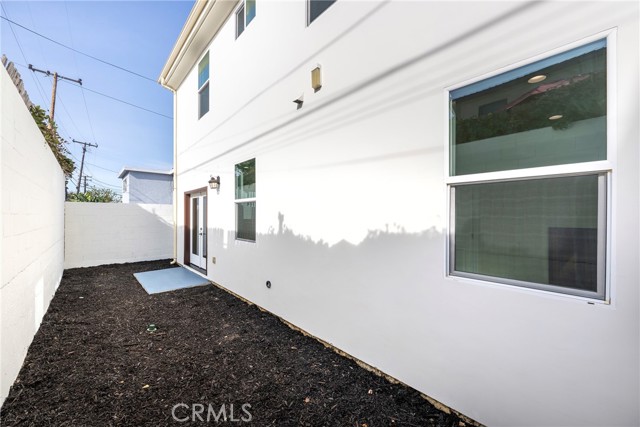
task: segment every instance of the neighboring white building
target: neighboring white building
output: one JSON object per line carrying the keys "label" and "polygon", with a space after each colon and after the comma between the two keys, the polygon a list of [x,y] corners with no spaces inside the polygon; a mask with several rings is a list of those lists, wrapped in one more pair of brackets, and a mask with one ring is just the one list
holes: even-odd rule
{"label": "neighboring white building", "polygon": [[167,171],[124,167],[119,174],[118,178],[122,179],[122,203],[162,204],[173,204],[173,170]]}
{"label": "neighboring white building", "polygon": [[[217,1],[196,3],[161,74],[160,82],[174,92],[174,150],[177,262],[194,268],[215,282],[438,401],[486,425],[639,425],[640,375],[639,167],[639,6],[637,2],[550,2],[314,1]],[[219,176],[219,188],[211,189],[208,183]]]}

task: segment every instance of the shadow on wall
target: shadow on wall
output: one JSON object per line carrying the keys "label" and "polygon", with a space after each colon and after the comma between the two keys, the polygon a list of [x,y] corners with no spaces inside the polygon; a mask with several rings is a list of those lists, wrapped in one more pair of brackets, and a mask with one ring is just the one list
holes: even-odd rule
{"label": "shadow on wall", "polygon": [[[344,349],[356,347],[374,348],[380,344],[370,337],[395,328],[406,328],[407,322],[428,322],[438,320],[439,310],[424,311],[424,298],[437,298],[442,289],[444,245],[443,233],[434,228],[422,232],[410,233],[398,226],[372,231],[357,245],[343,240],[333,245],[297,234],[286,226],[284,214],[278,213],[278,228],[257,236],[256,243],[235,241],[235,232],[209,228],[208,276],[211,280],[295,324],[303,329]],[[384,343],[394,345],[394,351],[411,351],[409,342],[385,332]],[[212,255],[218,259],[216,264],[210,264]],[[269,289],[265,286],[267,280],[273,284]],[[421,319],[416,318],[416,313],[420,313]]]}
{"label": "shadow on wall", "polygon": [[[208,163],[222,158],[231,153],[283,131],[292,129],[291,139],[295,140],[301,135],[308,137],[310,133],[309,129],[296,130],[291,128],[310,116],[316,117],[316,124],[322,120],[322,115],[337,115],[316,126],[311,131],[315,133],[324,132],[329,128],[333,129],[375,115],[381,114],[390,109],[423,99],[426,94],[441,91],[440,80],[432,78],[433,71],[418,70],[419,74],[403,79],[406,87],[401,90],[395,84],[383,99],[374,99],[369,92],[364,100],[356,99],[358,95],[363,96],[364,90],[398,76],[409,69],[451,49],[461,43],[499,25],[515,16],[523,14],[540,4],[536,2],[528,2],[506,11],[490,20],[483,22],[414,56],[391,66],[377,74],[364,79],[336,94],[314,108],[304,111],[292,117],[288,114],[270,119],[266,129],[262,128],[258,133],[245,140],[233,145],[212,157],[206,154],[210,136],[220,129],[250,105],[298,70],[303,67],[313,58],[341,40],[389,4],[388,0],[379,4],[358,21],[271,83],[194,142],[178,154],[183,154],[188,150],[202,156],[192,165],[181,170],[180,174],[199,169]],[[350,99],[353,104],[339,109],[331,110],[338,104],[346,104]],[[230,137],[219,137],[215,139],[218,143]],[[347,108],[354,111],[346,112]]]}
{"label": "shadow on wall", "polygon": [[[252,253],[260,258],[260,265],[265,266],[265,275],[270,273],[282,275],[274,271],[281,268],[284,276],[288,271],[314,282],[322,279],[308,277],[311,272],[332,275],[337,266],[340,271],[360,276],[373,276],[378,280],[387,276],[392,281],[414,277],[409,271],[418,264],[424,264],[435,257],[442,260],[443,234],[434,227],[421,232],[409,233],[399,225],[386,226],[385,230],[370,230],[364,239],[357,245],[343,240],[331,245],[321,239],[316,241],[309,237],[297,234],[286,226],[284,214],[278,213],[278,231],[271,227],[268,233],[258,234],[255,242],[239,242],[235,240],[235,231],[227,231],[220,229],[209,229],[209,249],[211,256],[234,257],[236,251],[244,256]],[[255,246],[242,250],[240,244],[246,248],[249,244]],[[398,270],[390,271],[389,266],[398,267]],[[215,266],[211,272],[215,275]],[[233,259],[226,260],[233,263]]]}
{"label": "shadow on wall", "polygon": [[173,211],[172,205],[150,205],[103,203],[65,203],[65,268],[84,267],[115,263],[122,263],[171,258],[173,251],[173,225],[172,221]]}

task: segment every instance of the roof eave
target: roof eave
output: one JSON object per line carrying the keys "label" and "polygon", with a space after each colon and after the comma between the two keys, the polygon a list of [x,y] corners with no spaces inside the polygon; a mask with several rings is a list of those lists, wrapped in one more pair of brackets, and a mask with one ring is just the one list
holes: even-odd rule
{"label": "roof eave", "polygon": [[137,168],[124,166],[121,170],[118,176],[119,180],[123,178],[128,174],[132,172],[148,173],[152,174],[165,175],[173,175],[173,168],[170,170],[159,170],[153,169]]}
{"label": "roof eave", "polygon": [[239,0],[198,0],[194,5],[180,34],[159,76],[158,81],[162,86],[175,91],[180,85],[210,42],[218,32]]}

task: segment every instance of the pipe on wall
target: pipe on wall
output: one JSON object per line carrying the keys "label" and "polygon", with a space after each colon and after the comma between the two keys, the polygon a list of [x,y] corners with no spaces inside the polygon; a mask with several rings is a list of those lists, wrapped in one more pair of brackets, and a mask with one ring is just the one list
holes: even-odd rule
{"label": "pipe on wall", "polygon": [[178,232],[177,227],[178,206],[177,189],[177,116],[177,91],[172,88],[165,86],[171,90],[173,94],[173,228],[174,226],[173,235],[173,257],[171,264],[177,264],[177,236]]}

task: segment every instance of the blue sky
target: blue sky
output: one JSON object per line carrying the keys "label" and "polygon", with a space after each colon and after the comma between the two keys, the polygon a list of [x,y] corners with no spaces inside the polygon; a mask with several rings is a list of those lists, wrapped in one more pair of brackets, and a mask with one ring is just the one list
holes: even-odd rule
{"label": "blue sky", "polygon": [[[193,5],[194,0],[165,1],[8,1],[2,0],[2,16],[62,44],[152,79],[148,80],[107,65],[51,42],[2,19],[1,24],[0,52],[14,62],[23,79],[31,100],[48,111],[50,106],[52,77],[30,71],[27,64],[75,79],[81,78],[84,90],[74,83],[58,80],[55,118],[61,135],[69,142],[68,146],[77,167],[69,187],[70,191],[75,190],[82,152],[79,144],[71,143],[72,139],[95,143],[100,146],[87,151],[84,174],[93,177],[88,183],[100,187],[111,188],[120,192],[121,182],[116,176],[123,166],[168,170],[172,168],[173,104],[171,92],[161,87],[156,81],[165,62]],[[139,109],[90,91],[95,91],[153,111],[157,114]]]}

